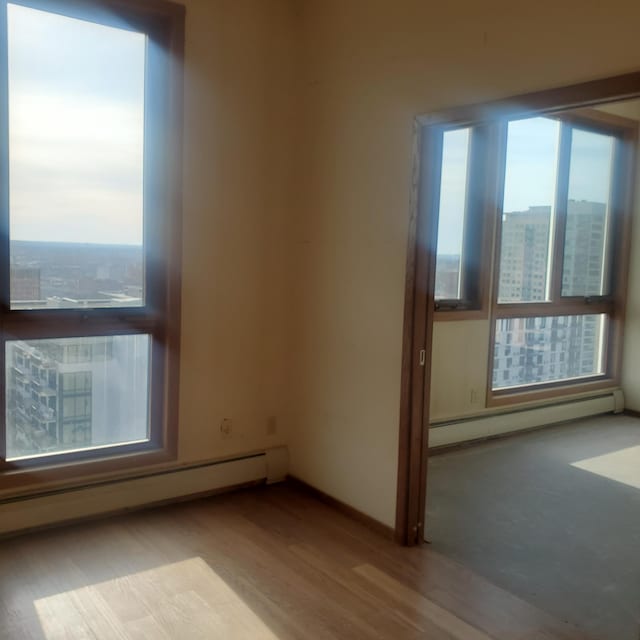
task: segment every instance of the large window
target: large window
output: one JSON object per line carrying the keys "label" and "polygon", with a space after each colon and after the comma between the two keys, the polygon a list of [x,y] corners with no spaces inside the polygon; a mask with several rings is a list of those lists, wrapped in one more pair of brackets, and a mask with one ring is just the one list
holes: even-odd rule
{"label": "large window", "polygon": [[184,8],[161,0],[131,2],[51,0],[1,0],[0,18],[6,38],[0,45],[0,73],[6,86],[0,117],[4,151],[0,155],[2,251],[0,265],[3,378],[3,427],[0,431],[0,468],[18,470],[36,465],[75,467],[82,473],[108,469],[109,461],[126,455],[133,465],[173,456],[172,418],[176,401],[175,375],[179,321],[179,236],[181,53],[183,44]]}
{"label": "large window", "polygon": [[12,309],[60,308],[144,305],[143,260],[143,201],[145,81],[147,34],[95,23],[8,2],[7,8],[8,28],[10,252],[11,275],[10,300]]}
{"label": "large window", "polygon": [[621,317],[622,273],[626,270],[624,245],[625,223],[631,206],[623,182],[629,171],[628,136],[635,131],[635,123],[594,111],[513,120],[507,123],[500,228],[500,258],[498,264],[496,301],[494,311],[491,388],[495,395],[559,384],[577,384],[613,378],[615,374],[611,345],[620,326],[612,319]]}
{"label": "large window", "polygon": [[[637,121],[624,113],[635,114],[634,108],[621,103],[520,116],[493,114],[486,120],[459,125],[435,124],[423,129],[423,140],[433,172],[431,197],[425,201],[439,219],[436,250],[435,310],[479,308],[480,304],[468,291],[490,291],[489,402],[508,402],[555,388],[564,389],[615,383],[619,364],[628,257],[628,226],[632,208],[632,171],[637,143]],[[486,255],[478,269],[478,256],[483,255],[481,237],[495,231],[493,256]]]}

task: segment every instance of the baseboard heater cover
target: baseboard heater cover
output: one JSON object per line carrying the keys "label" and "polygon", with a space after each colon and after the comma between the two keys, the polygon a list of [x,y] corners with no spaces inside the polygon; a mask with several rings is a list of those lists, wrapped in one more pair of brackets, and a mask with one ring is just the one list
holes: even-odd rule
{"label": "baseboard heater cover", "polygon": [[519,409],[514,411],[489,414],[467,418],[431,426],[429,430],[429,447],[434,448],[494,437],[500,435],[601,414],[620,411],[620,392],[613,392],[606,395],[525,409]]}
{"label": "baseboard heater cover", "polygon": [[6,500],[0,504],[0,535],[121,511],[138,508],[151,504],[164,502],[269,479],[267,458],[282,458],[282,452],[254,454],[237,459],[169,470],[135,478],[104,482],[96,485],[51,492],[37,496]]}

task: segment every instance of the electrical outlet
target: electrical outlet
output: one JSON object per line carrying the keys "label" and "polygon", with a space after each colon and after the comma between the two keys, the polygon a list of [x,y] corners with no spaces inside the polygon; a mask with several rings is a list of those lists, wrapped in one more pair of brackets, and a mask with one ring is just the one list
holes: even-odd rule
{"label": "electrical outlet", "polygon": [[479,394],[477,390],[478,389],[471,389],[470,392],[470,404],[477,404],[479,401]]}
{"label": "electrical outlet", "polygon": [[233,428],[233,423],[232,419],[228,418],[224,418],[220,424],[220,429],[221,437],[224,439],[230,438],[232,434]]}
{"label": "electrical outlet", "polygon": [[269,437],[270,436],[276,435],[277,431],[277,419],[274,415],[267,418],[266,433]]}

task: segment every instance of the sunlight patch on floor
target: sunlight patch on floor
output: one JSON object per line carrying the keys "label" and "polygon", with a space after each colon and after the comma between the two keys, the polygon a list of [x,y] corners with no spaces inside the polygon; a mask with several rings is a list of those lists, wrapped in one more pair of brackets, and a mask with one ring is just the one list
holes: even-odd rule
{"label": "sunlight patch on floor", "polygon": [[640,489],[640,445],[638,445],[572,463],[572,466],[598,475],[635,488]]}
{"label": "sunlight patch on floor", "polygon": [[264,623],[202,558],[197,557],[39,599],[34,603],[46,640],[85,638],[89,637],[164,640],[174,638],[223,638],[228,639],[279,640]]}

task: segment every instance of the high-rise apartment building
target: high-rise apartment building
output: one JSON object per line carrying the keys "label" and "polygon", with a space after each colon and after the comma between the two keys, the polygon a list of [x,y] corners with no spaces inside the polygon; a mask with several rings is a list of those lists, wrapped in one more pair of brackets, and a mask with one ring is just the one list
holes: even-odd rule
{"label": "high-rise apartment building", "polygon": [[[602,365],[602,346],[606,320],[600,315],[518,318],[505,318],[497,321],[494,350],[493,389],[564,379],[576,378],[600,373]],[[552,207],[530,207],[527,211],[504,213],[502,225],[501,263],[498,295],[500,302],[540,302],[548,299],[548,272]],[[598,295],[605,292],[606,274],[602,273],[603,255],[606,245],[606,207],[602,203],[569,201],[565,234],[562,294],[566,296]]]}
{"label": "high-rise apartment building", "polygon": [[503,217],[502,236],[501,265],[499,283],[499,298],[501,302],[527,302],[542,301],[546,299],[546,284],[551,206],[530,207],[527,211],[505,213]]}
{"label": "high-rise apartment building", "polygon": [[143,335],[131,335],[31,341],[7,342],[7,450],[11,457],[72,450],[134,440],[143,440],[148,436],[148,337]]}
{"label": "high-rise apartment building", "polygon": [[603,266],[608,261],[603,259],[607,240],[607,218],[605,205],[601,203],[570,200],[568,204],[566,224],[566,234],[564,252],[562,291],[562,296],[591,296],[606,293],[606,281],[608,274],[603,270]]}

